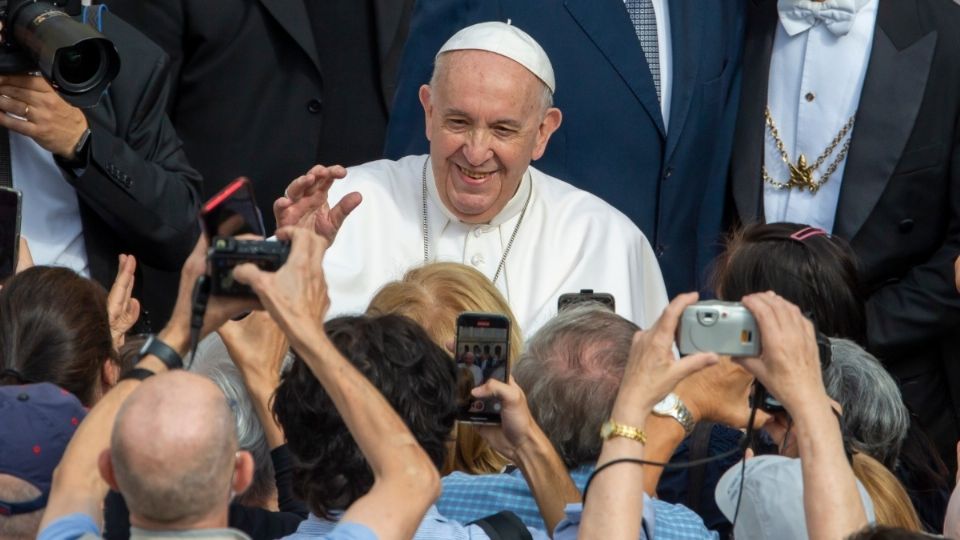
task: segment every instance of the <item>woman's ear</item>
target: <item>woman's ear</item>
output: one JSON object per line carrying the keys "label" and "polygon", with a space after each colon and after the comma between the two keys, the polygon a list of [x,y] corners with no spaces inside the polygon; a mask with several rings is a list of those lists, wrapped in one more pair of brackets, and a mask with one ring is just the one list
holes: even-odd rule
{"label": "woman's ear", "polygon": [[120,366],[112,359],[108,358],[103,364],[100,375],[102,388],[104,389],[104,393],[117,384],[120,376]]}

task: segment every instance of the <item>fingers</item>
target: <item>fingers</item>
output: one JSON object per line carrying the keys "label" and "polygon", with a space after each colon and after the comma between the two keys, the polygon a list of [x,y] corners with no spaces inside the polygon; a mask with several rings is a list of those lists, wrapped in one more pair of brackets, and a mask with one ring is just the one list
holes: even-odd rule
{"label": "fingers", "polygon": [[362,196],[357,192],[351,192],[342,198],[334,208],[330,210],[329,219],[335,230],[339,230],[345,220],[353,210],[357,208],[362,201]]}
{"label": "fingers", "polygon": [[696,302],[698,298],[698,293],[692,292],[679,295],[670,302],[652,329],[653,335],[653,340],[662,346],[672,346],[675,339],[676,331],[679,321],[684,309],[688,306]]}
{"label": "fingers", "polygon": [[131,255],[121,254],[119,257],[119,266],[117,276],[108,294],[108,304],[112,305],[117,304],[124,304],[131,296],[134,283],[135,262],[135,258]]}
{"label": "fingers", "polygon": [[696,372],[718,363],[720,360],[719,356],[714,353],[704,352],[694,354],[684,357],[683,359],[674,363],[674,367],[680,376],[677,379],[678,382],[691,375]]}
{"label": "fingers", "polygon": [[52,88],[48,82],[41,76],[33,75],[20,74],[18,75],[6,75],[0,76],[0,92],[8,95],[7,90],[14,89],[24,91],[31,91],[39,93],[52,92]]}

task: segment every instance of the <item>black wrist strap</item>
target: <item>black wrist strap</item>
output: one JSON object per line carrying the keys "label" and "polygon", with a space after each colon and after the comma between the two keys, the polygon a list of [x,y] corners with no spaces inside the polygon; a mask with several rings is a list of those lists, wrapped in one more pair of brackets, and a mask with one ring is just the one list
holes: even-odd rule
{"label": "black wrist strap", "polygon": [[184,366],[182,358],[178,352],[162,341],[155,336],[151,336],[140,351],[139,359],[143,359],[146,355],[152,355],[157,357],[166,365],[168,369],[178,369]]}
{"label": "black wrist strap", "polygon": [[156,374],[152,371],[144,368],[140,368],[134,367],[126,372],[121,376],[119,380],[121,381],[129,379],[134,379],[142,381],[151,376]]}

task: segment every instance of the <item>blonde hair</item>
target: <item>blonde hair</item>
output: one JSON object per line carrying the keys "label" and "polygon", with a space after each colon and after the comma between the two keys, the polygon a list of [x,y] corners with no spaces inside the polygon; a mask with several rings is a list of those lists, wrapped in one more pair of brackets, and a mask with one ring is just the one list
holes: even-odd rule
{"label": "blonde hair", "polygon": [[853,454],[852,465],[853,471],[858,480],[862,483],[873,503],[877,525],[900,528],[915,532],[923,531],[918,515],[912,504],[906,491],[895,475],[877,460],[862,452]]}
{"label": "blonde hair", "polygon": [[[507,302],[493,284],[480,272],[463,264],[444,262],[432,263],[409,270],[401,280],[388,283],[379,290],[368,306],[367,314],[378,315],[392,313],[407,316],[421,325],[438,345],[445,347],[455,339],[457,315],[466,311],[506,314],[511,322],[508,351],[511,366],[520,356],[522,348],[522,334]],[[458,471],[474,474],[500,472],[509,462],[487,445],[470,425],[458,425],[455,431],[456,444],[448,454],[442,473]]]}

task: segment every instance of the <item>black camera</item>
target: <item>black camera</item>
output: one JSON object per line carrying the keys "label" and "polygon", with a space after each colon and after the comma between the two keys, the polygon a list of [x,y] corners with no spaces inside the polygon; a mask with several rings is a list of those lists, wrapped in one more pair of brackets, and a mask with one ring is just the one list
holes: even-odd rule
{"label": "black camera", "polygon": [[214,238],[208,254],[208,273],[211,283],[210,294],[218,296],[243,297],[252,297],[256,296],[250,287],[236,282],[233,276],[233,268],[244,263],[251,263],[265,271],[276,271],[287,261],[291,245],[286,242],[255,240],[239,240],[235,238],[218,236]]}
{"label": "black camera", "polygon": [[72,104],[79,107],[90,107],[95,105],[103,93],[119,72],[120,66],[119,56],[112,42],[90,26],[75,20],[61,9],[60,4],[38,0],[0,0],[0,19],[3,23],[0,48],[0,74],[26,73],[37,70]]}

